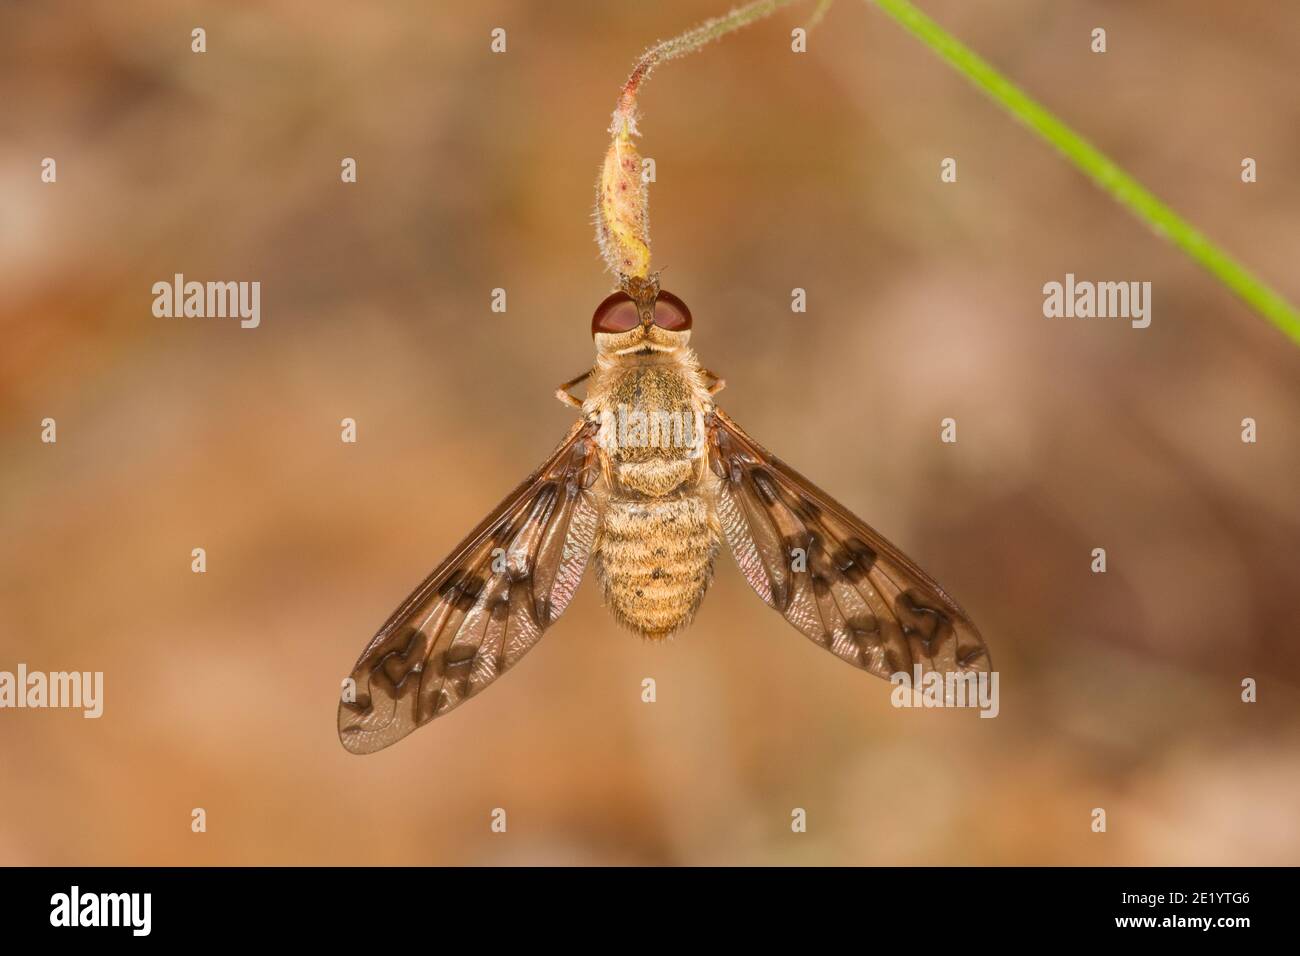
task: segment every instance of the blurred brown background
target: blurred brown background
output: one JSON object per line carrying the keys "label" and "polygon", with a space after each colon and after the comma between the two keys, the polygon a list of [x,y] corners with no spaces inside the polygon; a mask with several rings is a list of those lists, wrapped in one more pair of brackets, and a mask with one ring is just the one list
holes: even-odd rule
{"label": "blurred brown background", "polygon": [[[650,204],[656,266],[694,311],[701,358],[730,381],[722,404],[757,437],[896,541],[958,597],[980,624],[1001,674],[1001,717],[891,708],[888,687],[814,648],[751,595],[727,555],[695,627],[666,646],[648,646],[614,626],[589,578],[565,618],[499,687],[387,751],[356,759],[335,739],[336,690],[369,636],[407,592],[547,452],[573,419],[550,390],[590,364],[589,313],[610,287],[591,237],[593,184],[618,86],[645,45],[722,11],[722,2],[489,4],[157,3],[0,4],[0,669],[104,670],[106,711],[97,722],[68,711],[0,711],[0,862],[11,864],[564,863],[1300,863],[1297,569],[1300,565],[1300,352],[872,7],[839,0],[800,56],[788,46],[809,2],[662,69],[645,90],[642,151],[658,163]],[[924,8],[1293,299],[1297,300],[1300,11],[1278,2],[924,1]],[[1065,276],[1153,282],[1154,324],[1043,318],[1041,286]],[[262,323],[153,317],[151,285],[178,272],[193,280],[260,280]],[[959,443],[939,444],[939,420],[957,418]],[[939,183],[944,156],[959,158],[958,184]],[[1088,51],[1093,26],[1108,28],[1109,53]],[[42,157],[58,159],[58,184],[39,182]],[[492,808],[508,809],[508,834],[489,833]],[[359,183],[340,183],[342,157],[358,159]],[[1109,573],[1089,573],[1092,548],[1107,548]],[[1240,183],[1243,156],[1258,159],[1259,183]],[[342,417],[359,422],[359,444],[340,443]],[[1259,703],[1239,702],[1244,676],[1259,680]],[[809,833],[790,833],[791,808],[808,810]],[[1259,421],[1258,445],[1239,441],[1244,416]],[[790,313],[793,287],[808,289],[808,314]],[[208,53],[190,53],[192,27],[207,28]],[[488,52],[495,26],[508,29],[508,53]],[[1108,833],[1090,832],[1092,807],[1108,810]],[[58,420],[57,445],[39,442],[44,417]],[[208,573],[190,573],[193,547],[207,548]],[[207,809],[208,833],[190,832],[191,808]],[[496,286],[508,289],[508,313],[488,310]],[[658,680],[658,703],[639,700],[645,676]]]}

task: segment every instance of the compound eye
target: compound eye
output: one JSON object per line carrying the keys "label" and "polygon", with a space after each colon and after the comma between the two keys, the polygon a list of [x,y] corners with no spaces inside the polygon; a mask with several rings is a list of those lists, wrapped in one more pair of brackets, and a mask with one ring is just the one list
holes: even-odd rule
{"label": "compound eye", "polygon": [[620,291],[612,294],[602,301],[595,311],[592,322],[592,334],[600,333],[617,334],[630,331],[640,326],[640,319],[635,301],[624,292]]}
{"label": "compound eye", "polygon": [[669,331],[683,331],[690,330],[692,326],[692,319],[690,311],[683,301],[671,293],[664,291],[659,291],[655,306],[654,324],[660,328]]}

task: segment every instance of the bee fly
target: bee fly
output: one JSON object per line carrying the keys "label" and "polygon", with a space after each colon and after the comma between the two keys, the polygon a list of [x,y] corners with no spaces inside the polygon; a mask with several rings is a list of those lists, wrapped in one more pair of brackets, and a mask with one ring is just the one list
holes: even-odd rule
{"label": "bee fly", "polygon": [[[363,652],[350,677],[338,715],[341,742],[354,754],[378,751],[481,691],[520,659],[568,606],[591,559],[608,607],[619,622],[646,639],[659,640],[687,626],[705,597],[719,545],[724,540],[752,589],[800,632],[848,663],[885,678],[896,672],[978,673],[990,669],[989,654],[972,621],[935,581],[870,527],[755,442],[713,402],[725,382],[702,367],[689,344],[693,319],[687,306],[649,277],[620,275],[620,289],[601,302],[591,321],[596,353],[594,368],[557,389],[556,397],[584,413],[547,461],[502,502],[391,616]],[[569,391],[586,379],[588,392],[581,402]]]}

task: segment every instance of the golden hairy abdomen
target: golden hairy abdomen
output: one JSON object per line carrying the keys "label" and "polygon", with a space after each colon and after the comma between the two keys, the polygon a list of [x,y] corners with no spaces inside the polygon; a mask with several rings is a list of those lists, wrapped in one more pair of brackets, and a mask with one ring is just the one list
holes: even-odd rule
{"label": "golden hairy abdomen", "polygon": [[618,621],[648,638],[664,637],[689,624],[708,589],[718,540],[705,503],[699,496],[687,495],[677,497],[639,500],[611,500],[607,503],[604,525],[595,558],[597,571],[610,609]]}
{"label": "golden hairy abdomen", "polygon": [[[600,363],[595,371],[586,404],[587,411],[602,421],[600,438],[611,488],[593,558],[609,609],[619,622],[648,638],[665,637],[690,623],[710,583],[718,531],[699,483],[708,471],[702,445],[702,421],[710,401],[692,352],[684,348],[674,355],[646,359],[627,357]],[[691,427],[692,442],[682,442],[686,429],[659,430],[658,441],[640,441],[620,427],[621,415],[634,412]]]}

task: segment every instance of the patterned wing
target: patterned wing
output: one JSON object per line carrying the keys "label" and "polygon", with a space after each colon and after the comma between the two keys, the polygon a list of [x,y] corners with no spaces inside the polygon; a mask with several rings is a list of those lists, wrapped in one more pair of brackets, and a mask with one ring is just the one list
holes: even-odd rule
{"label": "patterned wing", "polygon": [[361,655],[345,687],[338,713],[340,741],[353,754],[380,750],[481,691],[522,657],[566,608],[584,573],[600,518],[600,465],[594,425],[579,421],[549,459],[502,502],[390,617]]}
{"label": "patterned wing", "polygon": [[884,678],[900,671],[912,676],[914,663],[924,671],[974,673],[990,670],[990,656],[973,622],[936,582],[884,538],[817,487],[762,448],[720,410],[715,410],[709,426],[710,467],[718,479],[715,505],[726,539],[744,576],[760,597],[809,638],[849,663]]}

